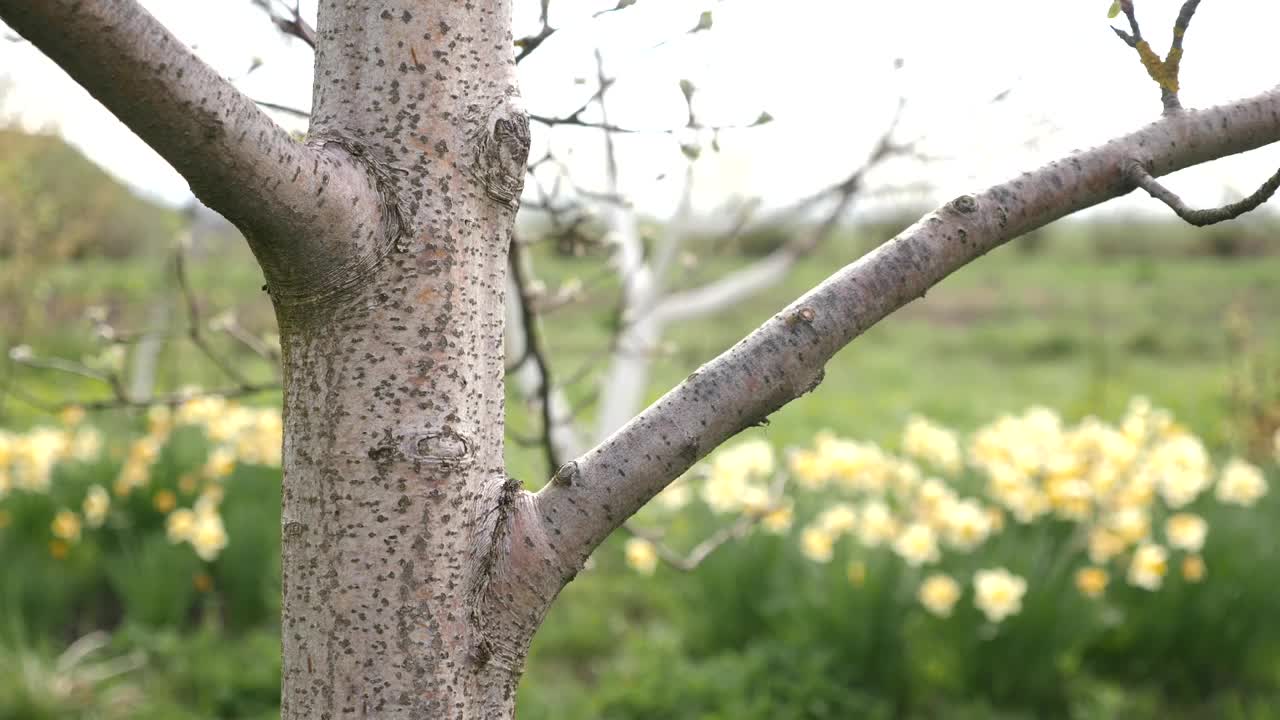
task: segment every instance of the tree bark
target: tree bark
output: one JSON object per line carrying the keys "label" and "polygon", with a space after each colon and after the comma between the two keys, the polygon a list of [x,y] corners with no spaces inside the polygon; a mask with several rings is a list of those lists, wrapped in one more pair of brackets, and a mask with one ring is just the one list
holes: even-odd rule
{"label": "tree bark", "polygon": [[550,557],[526,492],[506,476],[503,463],[503,303],[508,247],[530,139],[515,84],[508,1],[413,4],[325,0],[320,4],[311,142],[340,149],[367,167],[398,229],[393,247],[361,277],[345,277],[340,291],[276,302],[285,364],[284,657],[283,717],[498,718],[513,715],[515,689],[530,638],[563,579],[542,566]]}
{"label": "tree bark", "polygon": [[956,269],[1021,233],[1132,190],[1134,161],[1152,177],[1280,140],[1280,89],[1207,110],[1173,112],[1140,130],[973,195],[958,197],[799,299],[587,453],[562,467],[536,496],[506,475],[503,463],[503,303],[509,247],[530,138],[515,88],[509,0],[438,3],[326,0],[320,2],[312,131],[305,145],[290,139],[131,0],[0,0],[0,18],[45,51],[189,178],[197,195],[240,226],[261,262],[280,325],[285,381],[282,718],[510,718],[528,644],[557,593],[609,533],[699,458],[820,382],[824,364],[838,349]]}

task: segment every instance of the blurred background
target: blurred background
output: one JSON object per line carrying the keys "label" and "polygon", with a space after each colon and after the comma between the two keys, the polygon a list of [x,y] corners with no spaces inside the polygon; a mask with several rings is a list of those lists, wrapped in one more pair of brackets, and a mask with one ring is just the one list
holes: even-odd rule
{"label": "blurred background", "polygon": [[[1280,718],[1280,623],[1273,612],[1280,504],[1271,492],[1280,451],[1280,220],[1271,206],[1214,228],[1192,229],[1140,192],[1042,228],[982,258],[864,335],[830,362],[823,384],[697,465],[608,542],[561,596],[535,641],[518,703],[521,718]],[[516,56],[534,139],[508,287],[508,456],[510,471],[531,488],[830,273],[883,243],[938,204],[1157,119],[1159,91],[1108,25],[1108,3],[710,1],[516,2]],[[0,567],[0,718],[265,718],[279,715],[279,343],[262,276],[236,229],[192,199],[184,181],[35,49],[0,25]],[[306,134],[312,52],[300,29],[315,22],[315,2],[143,0],[143,5],[301,140]],[[1181,95],[1187,107],[1230,101],[1275,86],[1275,72],[1257,59],[1280,15],[1270,4],[1204,2],[1187,36]],[[1280,150],[1269,148],[1172,175],[1167,184],[1197,207],[1238,199],[1275,170]],[[1180,2],[1138,2],[1145,35],[1162,52]]]}

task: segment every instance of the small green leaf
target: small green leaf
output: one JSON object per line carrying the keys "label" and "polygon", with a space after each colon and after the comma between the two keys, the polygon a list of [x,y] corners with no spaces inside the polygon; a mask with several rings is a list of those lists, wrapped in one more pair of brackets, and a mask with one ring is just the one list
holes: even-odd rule
{"label": "small green leaf", "polygon": [[774,119],[772,115],[766,111],[763,111],[751,125],[753,127],[767,124],[773,121]]}
{"label": "small green leaf", "polygon": [[1114,18],[1118,16],[1121,11],[1121,4],[1118,0],[1114,0],[1108,12],[1108,18]]}
{"label": "small green leaf", "polygon": [[693,83],[686,79],[681,79],[679,83],[680,88],[687,102],[690,101],[696,89]]}
{"label": "small green leaf", "polygon": [[619,1],[614,9],[619,10],[624,9],[634,4],[638,0],[619,0]]}
{"label": "small green leaf", "polygon": [[701,147],[695,144],[681,144],[681,152],[691,161],[697,160],[701,153]]}
{"label": "small green leaf", "polygon": [[712,12],[708,10],[701,13],[698,23],[690,32],[694,33],[705,30],[711,30],[713,22]]}

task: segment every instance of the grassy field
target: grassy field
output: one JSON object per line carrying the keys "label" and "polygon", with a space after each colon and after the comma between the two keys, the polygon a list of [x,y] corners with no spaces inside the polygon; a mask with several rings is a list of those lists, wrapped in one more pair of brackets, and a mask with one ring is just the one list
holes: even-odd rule
{"label": "grassy field", "polygon": [[[909,412],[920,412],[963,428],[1035,402],[1057,408],[1069,416],[1119,412],[1133,394],[1145,394],[1189,420],[1218,443],[1240,442],[1224,422],[1229,413],[1231,381],[1241,356],[1227,323],[1247,323],[1255,348],[1274,353],[1280,334],[1275,308],[1280,307],[1280,256],[1225,259],[1181,253],[1174,239],[1165,254],[1136,253],[1162,232],[1185,238],[1185,231],[1160,225],[1135,229],[1134,255],[1099,256],[1087,227],[1064,225],[1050,236],[1047,249],[1032,255],[1010,245],[953,274],[932,291],[866,333],[832,359],[820,388],[780,411],[764,434],[782,444],[797,442],[826,426],[864,439],[892,440]],[[866,248],[866,241],[847,236],[803,263],[784,283],[710,321],[674,328],[669,335],[676,352],[657,362],[649,398],[653,399]],[[608,311],[568,309],[549,318],[546,333],[554,356],[568,358],[559,365],[574,369],[600,347],[611,319]],[[545,266],[550,280],[591,273],[593,260]],[[712,277],[733,263],[722,262],[704,271]]]}
{"label": "grassy field", "polygon": [[[779,411],[767,433],[782,443],[797,441],[826,426],[875,441],[889,439],[909,412],[920,412],[963,427],[1031,403],[1047,404],[1073,416],[1119,411],[1133,394],[1144,394],[1191,420],[1216,443],[1241,442],[1226,422],[1233,374],[1243,359],[1230,328],[1247,326],[1248,340],[1264,361],[1277,350],[1280,254],[1224,259],[1188,251],[1185,228],[1154,223],[1134,229],[1133,253],[1099,254],[1093,226],[1060,224],[1049,233],[1046,249],[1026,254],[1014,243],[953,274],[927,295],[870,330],[831,360],[820,390]],[[187,323],[166,257],[62,265],[23,274],[14,287],[25,320],[14,323],[15,306],[0,331],[5,344],[29,343],[40,355],[75,357],[96,351],[82,313],[92,304],[108,307],[119,330],[144,330],[148,304],[173,303],[171,333],[180,335]],[[845,235],[801,263],[787,281],[711,320],[671,329],[670,351],[657,359],[649,398],[654,399],[803,292],[870,247],[865,238]],[[190,259],[191,284],[200,299],[203,320],[230,310],[247,329],[259,334],[274,332],[274,321],[260,275],[246,249],[234,246],[207,259]],[[590,363],[607,344],[616,285],[606,280],[593,287],[590,302],[557,311],[545,320],[545,334],[558,372],[563,377]],[[161,386],[225,384],[225,380],[189,343],[167,343],[160,364]],[[50,399],[102,396],[102,389],[64,374],[14,369],[15,378],[33,394]],[[551,288],[568,279],[600,276],[600,258],[540,257],[537,270]],[[253,380],[269,380],[271,368],[223,337],[212,339]],[[2,422],[21,427],[38,420],[39,411],[18,401],[7,400]],[[716,257],[681,280],[686,283],[727,272],[741,261]],[[542,473],[531,454],[514,444],[509,453],[516,469],[532,478]],[[569,391],[579,398],[589,396],[597,376],[590,376]],[[512,401],[512,427],[528,428],[531,422]],[[1165,248],[1158,244],[1162,233],[1172,237]],[[269,394],[255,401],[276,402]]]}
{"label": "grassy field", "polygon": [[[821,429],[897,447],[905,419],[918,412],[956,428],[971,429],[1002,414],[1041,404],[1057,409],[1070,422],[1092,413],[1115,419],[1136,394],[1170,410],[1218,453],[1256,454],[1280,407],[1280,244],[1271,242],[1272,253],[1227,259],[1202,252],[1184,229],[1159,223],[1126,227],[1059,224],[1033,253],[1015,245],[992,252],[867,333],[831,360],[821,387],[772,416],[769,426],[747,432],[778,447],[807,445]],[[647,716],[619,697],[627,691],[662,694],[662,682],[678,683],[678,692],[709,698],[744,692],[763,677],[792,677],[775,665],[812,666],[821,675],[821,651],[784,662],[746,647],[701,658],[681,671],[671,669],[711,585],[749,594],[756,578],[736,574],[730,561],[689,576],[668,571],[648,580],[625,569],[619,538],[598,553],[598,565],[567,587],[535,643],[521,697],[522,718],[592,718],[608,706],[617,718]],[[9,345],[27,343],[38,356],[79,356],[98,352],[82,319],[86,306],[104,305],[119,329],[141,329],[146,321],[145,303],[178,299],[162,257],[22,271],[0,266],[15,298],[0,336]],[[649,397],[655,398],[814,284],[870,247],[868,239],[849,234],[804,261],[785,283],[713,320],[672,329],[672,352],[657,361]],[[273,317],[248,253],[240,248],[192,263],[192,278],[206,319],[229,309],[254,333],[272,333]],[[211,681],[235,687],[234,671],[245,655],[270,651],[272,627],[242,633],[152,634],[120,640],[122,647],[146,646],[154,658],[177,658],[188,645],[222,659]],[[562,377],[592,359],[607,340],[612,317],[608,301],[568,307],[546,318],[547,340]],[[1080,717],[1148,717],[1166,712],[1163,689],[1103,685],[1083,691],[1089,707],[1070,711]],[[170,387],[193,382],[212,388],[222,384],[215,369],[188,343],[174,342],[163,351],[160,383]],[[102,395],[89,381],[71,380],[61,373],[9,367],[7,380],[34,396],[52,401]],[[158,663],[143,671],[157,694],[202,696],[194,669]],[[872,697],[845,705],[797,706],[794,717],[894,716],[901,706]],[[538,256],[538,269],[549,285],[599,274],[599,260]],[[507,450],[513,474],[535,485],[548,475],[537,450],[511,440]],[[1197,700],[1183,703],[1184,717],[1275,717],[1255,713],[1247,695],[1231,695],[1231,711]],[[0,409],[0,428],[23,428],[49,421],[36,407],[10,397]],[[222,337],[214,339],[255,381],[271,377],[271,369]],[[752,710],[708,707],[678,717],[705,719],[754,716]],[[523,435],[535,427],[516,399],[509,396],[510,428]],[[716,259],[693,273],[711,276],[735,266],[732,259]],[[961,717],[960,709],[916,708],[922,717]],[[250,692],[269,697],[274,676],[269,669]],[[590,395],[593,377],[569,391],[578,399]],[[615,291],[607,282],[587,290],[605,300]],[[989,706],[966,708],[969,717],[994,717]],[[279,399],[268,392],[250,401],[269,406]],[[1280,679],[1280,667],[1264,667],[1268,683]],[[175,327],[180,335],[186,318],[175,303]],[[796,691],[818,703],[825,690]],[[242,707],[220,717],[256,716]]]}

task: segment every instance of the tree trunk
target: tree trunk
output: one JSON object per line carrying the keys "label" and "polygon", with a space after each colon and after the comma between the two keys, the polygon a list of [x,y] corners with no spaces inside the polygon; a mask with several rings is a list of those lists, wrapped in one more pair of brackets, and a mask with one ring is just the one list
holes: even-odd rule
{"label": "tree trunk", "polygon": [[515,84],[507,0],[465,4],[323,1],[320,6],[311,144],[345,150],[366,166],[388,208],[376,253],[333,277],[331,287],[269,287],[277,308],[285,367],[283,717],[498,718],[513,716],[515,689],[529,641],[561,579],[539,585],[522,571],[549,556],[529,521],[529,497],[504,471],[503,302],[508,246],[530,138]]}

